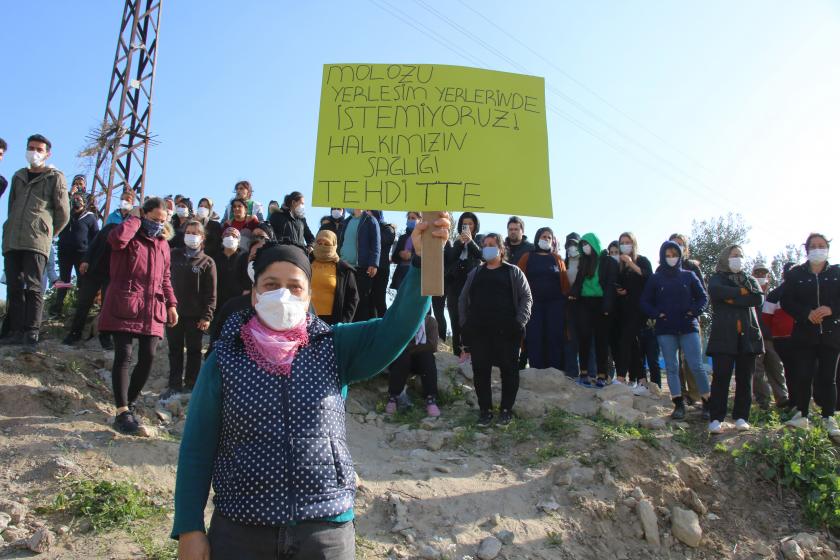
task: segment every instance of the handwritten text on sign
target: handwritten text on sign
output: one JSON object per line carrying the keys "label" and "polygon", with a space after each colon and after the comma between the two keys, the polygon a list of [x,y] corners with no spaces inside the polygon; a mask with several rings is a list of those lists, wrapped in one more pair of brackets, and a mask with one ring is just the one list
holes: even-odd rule
{"label": "handwritten text on sign", "polygon": [[552,217],[543,78],[455,66],[428,65],[338,64],[324,66],[313,193],[314,206],[402,210],[467,210]]}

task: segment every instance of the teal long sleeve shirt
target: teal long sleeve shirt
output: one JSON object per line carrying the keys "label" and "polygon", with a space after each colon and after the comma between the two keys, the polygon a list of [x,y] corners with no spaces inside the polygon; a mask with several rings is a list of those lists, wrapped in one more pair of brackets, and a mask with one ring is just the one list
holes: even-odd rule
{"label": "teal long sleeve shirt", "polygon": [[[195,531],[205,531],[204,512],[209,495],[222,424],[222,391],[221,378],[215,352],[212,352],[203,366],[192,394],[179,454],[175,494],[175,516],[171,536],[175,538],[184,533]],[[379,373],[398,357],[419,328],[429,308],[430,298],[420,294],[420,270],[412,266],[401,287],[394,302],[383,318],[359,323],[339,324],[333,327],[334,348],[342,385],[342,395],[346,398],[348,385],[365,380]],[[341,522],[353,519],[353,508],[329,520]]]}

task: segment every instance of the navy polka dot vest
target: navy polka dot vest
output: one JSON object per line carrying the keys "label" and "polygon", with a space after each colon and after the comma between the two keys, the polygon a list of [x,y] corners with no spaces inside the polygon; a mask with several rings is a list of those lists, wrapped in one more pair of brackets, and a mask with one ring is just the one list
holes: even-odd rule
{"label": "navy polka dot vest", "polygon": [[253,309],[233,314],[226,322],[222,334],[215,347],[222,381],[222,421],[220,442],[213,473],[214,503],[220,514],[236,522],[252,525],[277,526],[303,520],[335,516],[349,510],[354,504],[355,474],[346,441],[345,414],[331,328],[315,317],[308,327],[309,345],[299,349],[294,361],[290,377],[272,375],[261,368],[247,356],[239,333],[242,324],[254,315]]}

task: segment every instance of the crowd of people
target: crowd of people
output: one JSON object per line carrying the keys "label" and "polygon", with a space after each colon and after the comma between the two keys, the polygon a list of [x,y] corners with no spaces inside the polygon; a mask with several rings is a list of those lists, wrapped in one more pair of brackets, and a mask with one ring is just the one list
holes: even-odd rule
{"label": "crowd of people", "polygon": [[[52,144],[41,134],[27,139],[26,167],[16,172],[9,184],[0,176],[0,197],[8,190],[8,217],[3,229],[3,251],[8,298],[0,343],[37,348],[46,289],[51,284],[56,294],[47,313],[59,317],[75,270],[77,293],[64,344],[81,342],[92,306],[101,298],[97,327],[102,348],[115,350],[112,374],[117,429],[131,435],[141,430],[135,406],[149,376],[159,341],[167,337],[170,381],[160,399],[164,403],[193,391],[180,461],[189,463],[189,480],[179,467],[175,535],[203,532],[203,512],[211,477],[216,488],[216,512],[210,538],[214,551],[273,546],[271,538],[242,530],[242,526],[281,524],[314,517],[343,527],[352,517],[353,471],[345,443],[343,403],[348,384],[389,370],[388,415],[406,406],[405,387],[410,375],[419,375],[427,415],[438,416],[435,352],[451,330],[451,350],[472,369],[481,426],[513,420],[521,368],[554,368],[595,389],[614,383],[630,384],[638,395],[662,385],[660,356],[677,420],[685,419],[689,405],[696,404],[711,433],[725,430],[731,380],[735,376],[733,418],[736,430],[748,430],[752,400],[796,411],[789,425],[808,429],[812,396],[820,409],[821,423],[832,438],[840,435],[834,415],[838,398],[840,341],[840,267],[828,264],[829,238],[814,232],[804,242],[807,262],[786,264],[783,278],[774,279],[763,262],[747,270],[742,246],[725,247],[709,279],[691,257],[688,237],[676,233],[662,243],[656,265],[640,253],[636,236],[627,230],[605,246],[596,233],[557,235],[550,227],[539,228],[530,242],[522,218],[510,217],[506,234],[481,233],[479,215],[461,212],[453,231],[451,215],[442,212],[433,224],[424,223],[420,212],[408,212],[402,233],[377,210],[332,208],[313,235],[307,222],[305,195],[295,191],[263,207],[248,180],[235,183],[233,197],[219,215],[213,199],[177,196],[138,198],[132,190],[122,192],[117,209],[103,217],[81,174],[68,187],[63,173],[48,164]],[[445,295],[426,299],[419,293],[420,233],[430,227],[444,250]],[[311,485],[295,498],[250,502],[242,498],[266,487],[276,474],[283,494],[290,475]],[[492,366],[500,369],[502,390],[496,419],[491,390]],[[705,355],[711,358],[711,376],[706,369],[701,318],[710,309]],[[331,533],[340,546],[348,547],[347,534]],[[398,294],[389,308],[388,286]],[[0,161],[8,148],[0,139]],[[306,534],[315,547],[320,537]],[[130,368],[136,340],[137,360]]]}

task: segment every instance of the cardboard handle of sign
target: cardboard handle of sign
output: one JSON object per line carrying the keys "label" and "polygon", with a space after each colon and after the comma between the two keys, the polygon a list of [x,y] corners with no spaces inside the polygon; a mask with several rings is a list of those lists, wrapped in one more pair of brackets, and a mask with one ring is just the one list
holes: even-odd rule
{"label": "cardboard handle of sign", "polygon": [[[431,227],[422,233],[422,257],[421,280],[421,294],[425,296],[440,296],[444,294],[444,281],[443,248],[439,240],[432,236],[432,229]],[[422,214],[424,223],[432,223],[438,219],[439,212],[423,212]]]}

